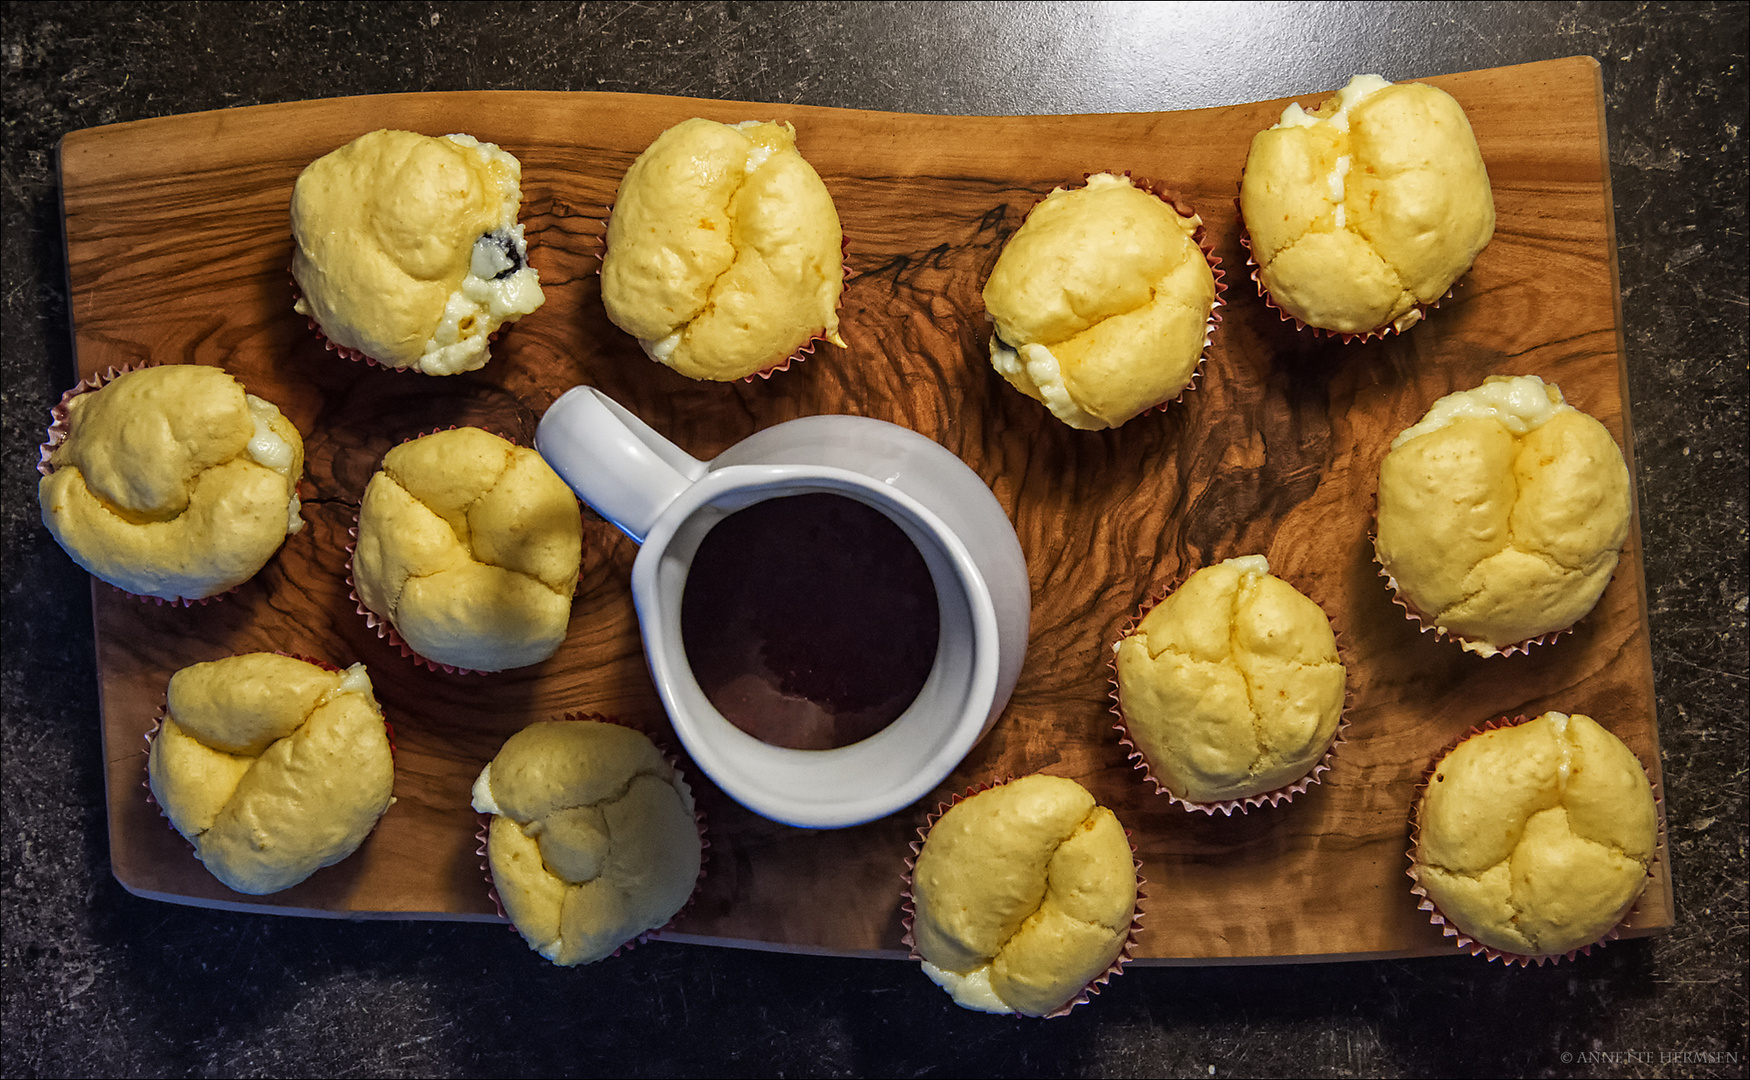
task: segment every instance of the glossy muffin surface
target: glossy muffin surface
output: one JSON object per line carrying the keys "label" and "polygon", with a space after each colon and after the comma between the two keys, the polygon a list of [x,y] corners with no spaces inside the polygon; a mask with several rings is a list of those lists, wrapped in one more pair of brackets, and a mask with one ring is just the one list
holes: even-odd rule
{"label": "glossy muffin surface", "polygon": [[1117,427],[1148,408],[1171,400],[1189,384],[1201,356],[1217,294],[1212,269],[1193,238],[1201,223],[1124,177],[1102,172],[1077,189],[1056,189],[1031,211],[1019,231],[1007,242],[982,292],[985,306],[996,327],[988,345],[993,366],[1017,389],[1045,405],[1063,423],[1082,430]]}
{"label": "glossy muffin surface", "polygon": [[1364,334],[1392,327],[1404,331],[1423,317],[1423,306],[1439,300],[1470,267],[1493,235],[1495,216],[1492,192],[1479,148],[1461,106],[1441,89],[1417,83],[1391,84],[1377,76],[1360,76],[1310,113],[1291,103],[1278,124],[1254,137],[1243,174],[1240,203],[1261,282],[1277,306],[1308,325],[1340,333]]}
{"label": "glossy muffin surface", "polygon": [[695,117],[665,131],[632,165],[622,182],[610,217],[602,273],[602,298],[611,321],[635,337],[648,355],[690,378],[719,381],[741,379],[781,363],[818,337],[840,345],[837,310],[843,283],[842,235],[836,209],[817,173],[795,148],[795,129],[788,124],[748,122],[731,126]]}
{"label": "glossy muffin surface", "polygon": [[439,376],[478,369],[489,360],[489,337],[503,325],[538,309],[544,300],[537,272],[528,264],[524,228],[516,222],[521,200],[521,163],[496,146],[458,133],[435,139],[408,131],[378,130],[360,137],[307,166],[295,185],[290,215],[294,240],[293,273],[301,293],[295,309],[315,320],[332,343],[356,350],[385,365]]}
{"label": "glossy muffin surface", "polygon": [[1119,703],[1128,733],[1158,780],[1179,799],[1204,804],[1244,798],[1281,789],[1308,774],[1326,754],[1341,720],[1346,678],[1329,621],[1319,606],[1270,572],[1262,556],[1249,556],[1199,570],[1153,608],[1117,647]]}
{"label": "glossy muffin surface", "polygon": [[1657,842],[1657,809],[1647,774],[1627,746],[1587,716],[1550,712],[1524,724],[1487,731],[1466,740],[1442,759],[1429,779],[1418,809],[1419,838],[1415,856],[1415,877],[1448,921],[1483,945],[1524,956],[1559,955],[1598,941],[1623,919],[1645,887]]}
{"label": "glossy muffin surface", "polygon": [[980,1011],[1044,1016],[1064,1007],[1113,964],[1123,948],[1136,907],[1137,883],[1131,848],[1116,817],[1073,780],[1036,774],[981,792],[952,806],[933,826],[915,864],[912,884],[915,948],[928,975],[965,1007]]}
{"label": "glossy muffin surface", "polygon": [[182,669],[171,678],[164,724],[152,741],[147,770],[152,793],[176,829],[195,846],[197,856],[220,881],[236,891],[257,896],[285,889],[354,853],[392,802],[393,766],[385,723],[363,664],[338,672],[280,654],[256,653],[235,656]]}
{"label": "glossy muffin surface", "polygon": [[593,720],[537,723],[512,736],[475,781],[473,808],[492,815],[487,850],[493,881],[508,916],[533,950],[561,966],[593,963],[644,933],[662,927],[680,910],[695,889],[703,858],[691,791],[647,737],[626,727]]}
{"label": "glossy muffin surface", "polygon": [[68,400],[64,439],[52,449],[38,492],[43,523],[74,560],[98,578],[134,594],[170,600],[204,598],[224,592],[254,576],[289,536],[303,528],[296,486],[303,470],[303,444],[297,429],[270,403],[247,393],[241,384],[220,368],[197,365],[165,365],[128,372]]}
{"label": "glossy muffin surface", "polygon": [[552,656],[565,637],[581,559],[581,518],[577,498],[538,453],[476,428],[458,428],[421,437],[391,449],[366,489],[360,512],[353,575],[359,598],[369,610],[388,620],[413,650],[429,661],[483,672],[531,665]]}

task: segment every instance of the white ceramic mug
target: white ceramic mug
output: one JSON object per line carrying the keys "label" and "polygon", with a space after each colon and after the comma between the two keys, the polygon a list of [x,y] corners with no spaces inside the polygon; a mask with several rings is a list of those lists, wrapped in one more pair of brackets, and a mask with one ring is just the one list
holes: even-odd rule
{"label": "white ceramic mug", "polygon": [[[707,463],[694,459],[595,387],[578,386],[560,397],[544,415],[535,437],[538,451],[583,500],[642,546],[633,567],[632,590],[647,658],[660,698],[690,756],[726,793],[759,814],[791,825],[818,828],[844,827],[883,817],[927,795],[951,772],[998,719],[1018,680],[1029,630],[1030,590],[1025,561],[1012,525],[987,485],[956,455],[914,431],[884,421],[844,415],[806,417],[759,431]],[[915,700],[894,722],[860,742],[829,750],[792,750],[763,742],[730,723],[708,700],[688,664],[681,633],[681,599],[694,556],[706,533],[722,518],[765,499],[815,493],[842,495],[877,509],[898,525],[925,560],[936,593],[940,620],[935,663]]]}

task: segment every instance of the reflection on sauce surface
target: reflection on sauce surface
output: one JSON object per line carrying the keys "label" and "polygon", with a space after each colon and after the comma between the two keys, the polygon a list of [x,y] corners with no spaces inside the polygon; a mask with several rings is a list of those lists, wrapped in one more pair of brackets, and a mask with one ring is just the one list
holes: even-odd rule
{"label": "reflection on sauce surface", "polygon": [[900,528],[880,511],[847,497],[821,493],[771,499],[730,514],[708,532],[695,555],[682,598],[681,629],[688,662],[707,698],[731,723],[769,744],[798,749],[831,749],[860,741],[887,726],[913,702],[933,666],[939,637],[939,611],[933,583],[922,556]]}

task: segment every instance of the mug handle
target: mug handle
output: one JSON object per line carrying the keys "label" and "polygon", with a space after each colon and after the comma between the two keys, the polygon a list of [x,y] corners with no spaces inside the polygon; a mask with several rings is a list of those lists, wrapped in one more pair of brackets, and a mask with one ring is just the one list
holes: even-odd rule
{"label": "mug handle", "polygon": [[551,405],[540,422],[535,437],[536,448],[554,471],[592,508],[641,545],[661,513],[687,488],[706,473],[707,465],[685,453],[607,395],[593,387],[582,384],[566,392]]}

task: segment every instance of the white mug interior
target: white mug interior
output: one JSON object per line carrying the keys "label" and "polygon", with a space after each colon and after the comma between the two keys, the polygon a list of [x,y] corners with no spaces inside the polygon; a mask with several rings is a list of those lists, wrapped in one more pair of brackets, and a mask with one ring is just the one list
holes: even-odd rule
{"label": "white mug interior", "polygon": [[[750,465],[717,469],[690,486],[655,522],[634,565],[632,586],[647,657],[659,694],[689,755],[733,798],[766,817],[800,827],[835,829],[883,817],[927,795],[958,765],[984,732],[996,698],[998,678],[997,616],[987,587],[964,544],[928,509],[904,493],[861,474],[828,466]],[[897,719],[866,739],[834,750],[800,750],[770,745],[737,728],[712,705],[692,673],[681,636],[681,603],[694,555],[710,528],[730,514],[766,499],[823,492],[852,498],[882,512],[904,532],[924,559],[936,591],[940,623],[935,661],[919,694]]]}

